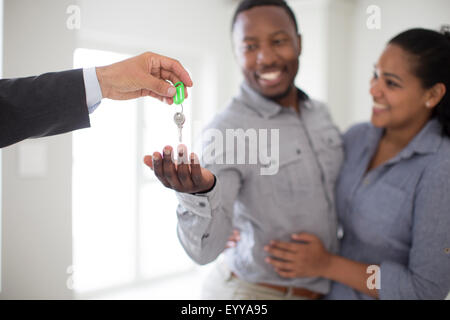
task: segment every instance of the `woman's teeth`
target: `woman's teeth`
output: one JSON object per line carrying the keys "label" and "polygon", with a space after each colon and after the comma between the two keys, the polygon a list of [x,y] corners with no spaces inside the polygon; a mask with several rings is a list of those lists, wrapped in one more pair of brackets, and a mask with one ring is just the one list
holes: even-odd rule
{"label": "woman's teeth", "polygon": [[373,104],[374,109],[381,110],[386,110],[389,108],[387,107],[389,106],[378,103],[374,103],[374,106]]}

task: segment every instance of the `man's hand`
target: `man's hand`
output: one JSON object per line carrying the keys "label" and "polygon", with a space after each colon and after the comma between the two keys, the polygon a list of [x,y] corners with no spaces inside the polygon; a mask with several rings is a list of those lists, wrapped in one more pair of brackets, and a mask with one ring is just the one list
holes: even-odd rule
{"label": "man's hand", "polygon": [[166,146],[163,151],[163,156],[158,152],[153,153],[153,157],[148,155],[144,157],[144,163],[152,169],[157,177],[163,185],[179,192],[188,193],[197,193],[207,191],[213,187],[215,178],[213,174],[208,170],[201,167],[198,160],[197,156],[193,153],[190,154],[190,163],[187,159],[187,149],[185,145],[178,145],[178,159],[176,164],[172,160],[172,149],[170,146]]}
{"label": "man's hand", "polygon": [[[184,83],[185,87],[192,87],[193,83],[188,73],[179,62],[173,59],[153,53],[147,52],[135,57],[116,63],[106,66],[96,68],[97,77],[101,88],[103,98],[107,98],[115,100],[126,100],[146,96],[151,96],[169,104],[173,104],[173,97],[176,93],[176,89],[172,84],[180,81]],[[185,90],[185,95],[187,98],[187,90]],[[171,85],[168,81],[172,82]]]}

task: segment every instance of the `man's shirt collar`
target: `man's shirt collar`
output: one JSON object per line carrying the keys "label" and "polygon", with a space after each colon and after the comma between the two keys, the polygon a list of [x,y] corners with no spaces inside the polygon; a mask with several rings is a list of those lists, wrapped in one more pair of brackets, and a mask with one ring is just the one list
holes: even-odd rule
{"label": "man's shirt collar", "polygon": [[[274,101],[264,97],[253,89],[244,81],[241,85],[239,95],[238,93],[237,99],[244,103],[248,107],[260,114],[263,117],[267,119],[276,115],[282,111],[284,107]],[[305,103],[309,99],[308,95],[301,90],[297,88],[299,99],[300,108],[304,106],[309,109],[313,107],[309,103]]]}

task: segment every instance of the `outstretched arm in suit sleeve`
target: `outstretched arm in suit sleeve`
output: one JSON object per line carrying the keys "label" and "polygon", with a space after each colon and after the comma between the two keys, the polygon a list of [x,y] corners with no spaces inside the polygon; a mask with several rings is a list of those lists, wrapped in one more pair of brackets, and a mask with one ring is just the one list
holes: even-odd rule
{"label": "outstretched arm in suit sleeve", "polygon": [[[92,112],[103,97],[115,100],[125,100],[148,96],[156,98],[172,105],[176,90],[172,84],[180,81],[184,83],[185,87],[191,87],[193,83],[188,73],[178,61],[155,53],[148,52],[110,65],[84,70],[75,70],[44,74],[39,76],[25,78],[0,80],[0,148],[30,137],[38,137],[58,134],[90,126],[88,111]],[[90,91],[93,86],[96,93],[92,95]],[[93,96],[93,106],[88,104]]]}
{"label": "outstretched arm in suit sleeve", "polygon": [[88,109],[86,103],[86,95],[84,86],[82,69],[44,74],[34,77],[0,80],[0,147],[7,146],[30,137],[40,137],[58,134],[90,126]]}

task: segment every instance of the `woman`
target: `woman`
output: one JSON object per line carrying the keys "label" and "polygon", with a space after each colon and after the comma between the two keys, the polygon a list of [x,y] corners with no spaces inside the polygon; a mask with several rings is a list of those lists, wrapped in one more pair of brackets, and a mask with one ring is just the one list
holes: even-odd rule
{"label": "woman", "polygon": [[281,277],[324,277],[335,281],[328,299],[444,299],[450,290],[450,95],[450,38],[448,30],[441,33],[423,29],[411,29],[400,34],[390,40],[375,67],[370,90],[374,102],[371,122],[354,126],[344,136],[346,158],[336,187],[337,211],[344,233],[341,243],[340,256],[328,253],[318,238],[310,234],[292,235],[293,242],[272,241],[265,249],[268,253],[266,262],[271,264]]}

